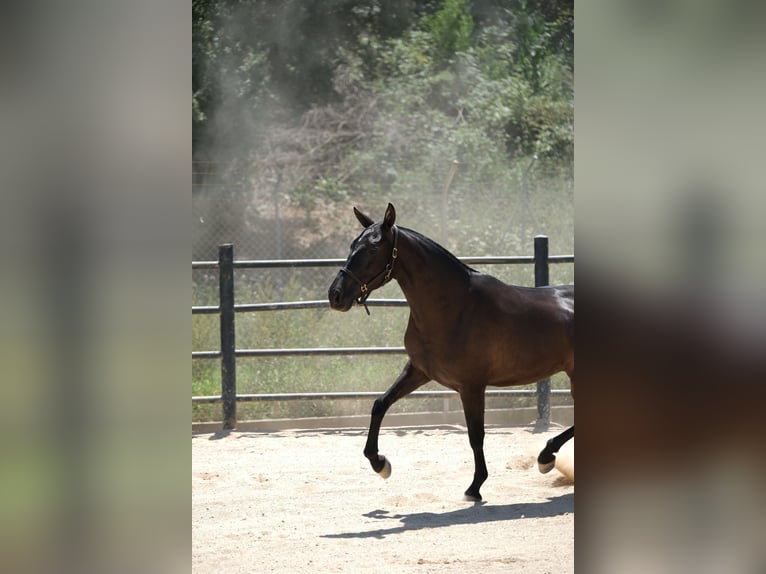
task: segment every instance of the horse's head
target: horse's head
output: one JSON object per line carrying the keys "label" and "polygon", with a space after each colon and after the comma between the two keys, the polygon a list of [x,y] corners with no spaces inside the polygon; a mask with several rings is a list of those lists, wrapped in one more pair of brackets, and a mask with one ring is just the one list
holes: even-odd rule
{"label": "horse's head", "polygon": [[396,212],[393,205],[389,203],[382,221],[377,223],[354,207],[354,213],[365,230],[351,243],[349,255],[344,266],[339,272],[328,291],[328,296],[331,307],[336,310],[348,311],[355,301],[363,306],[371,291],[380,287],[390,280],[398,253],[396,247],[398,231],[395,225]]}

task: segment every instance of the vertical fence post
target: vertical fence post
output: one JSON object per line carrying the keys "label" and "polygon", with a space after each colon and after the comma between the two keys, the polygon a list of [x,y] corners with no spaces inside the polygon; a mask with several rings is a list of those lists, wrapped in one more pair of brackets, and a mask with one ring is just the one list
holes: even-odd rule
{"label": "vertical fence post", "polygon": [[230,243],[219,246],[219,274],[220,336],[221,362],[221,390],[223,406],[223,430],[229,430],[236,427],[236,376],[234,300],[233,257],[233,247]]}
{"label": "vertical fence post", "polygon": [[[548,237],[543,235],[537,235],[534,239],[535,287],[546,286],[549,284],[549,259]],[[538,416],[537,425],[540,427],[547,427],[550,423],[550,398],[551,382],[549,377],[537,383],[537,406]]]}

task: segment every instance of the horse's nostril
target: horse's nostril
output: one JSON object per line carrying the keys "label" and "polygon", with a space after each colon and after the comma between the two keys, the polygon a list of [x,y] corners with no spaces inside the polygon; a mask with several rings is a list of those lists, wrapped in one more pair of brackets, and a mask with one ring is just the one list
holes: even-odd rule
{"label": "horse's nostril", "polygon": [[330,301],[333,306],[337,306],[340,302],[340,299],[341,295],[339,290],[338,289],[334,289],[330,291]]}

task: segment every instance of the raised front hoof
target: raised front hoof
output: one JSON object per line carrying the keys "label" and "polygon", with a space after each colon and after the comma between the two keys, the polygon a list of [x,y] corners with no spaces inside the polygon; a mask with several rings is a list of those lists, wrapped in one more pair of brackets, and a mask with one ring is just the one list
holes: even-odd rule
{"label": "raised front hoof", "polygon": [[383,479],[388,479],[390,476],[392,471],[392,467],[390,462],[386,457],[382,457],[384,463],[381,469],[376,471]]}
{"label": "raised front hoof", "polygon": [[555,462],[556,458],[554,453],[546,452],[546,449],[543,449],[540,453],[537,459],[538,466],[540,473],[545,474],[551,471],[555,466]]}
{"label": "raised front hoof", "polygon": [[540,456],[538,459],[538,468],[540,473],[545,474],[551,471],[555,466],[555,455],[549,460]]}

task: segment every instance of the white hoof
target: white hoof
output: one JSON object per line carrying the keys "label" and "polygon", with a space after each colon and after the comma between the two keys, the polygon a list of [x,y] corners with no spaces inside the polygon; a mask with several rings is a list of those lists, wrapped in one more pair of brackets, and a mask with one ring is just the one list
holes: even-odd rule
{"label": "white hoof", "polygon": [[555,466],[555,458],[554,461],[552,461],[548,463],[538,463],[538,466],[540,473],[545,474],[551,471]]}
{"label": "white hoof", "polygon": [[384,458],[384,465],[382,469],[380,470],[378,474],[384,479],[388,479],[389,478],[391,474],[392,468],[390,463],[386,457],[382,457]]}

